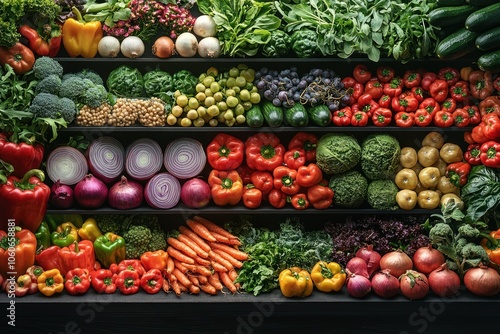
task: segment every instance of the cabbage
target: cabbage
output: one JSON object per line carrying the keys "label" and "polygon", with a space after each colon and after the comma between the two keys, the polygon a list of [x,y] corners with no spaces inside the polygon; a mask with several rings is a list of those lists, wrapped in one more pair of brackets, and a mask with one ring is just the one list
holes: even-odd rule
{"label": "cabbage", "polygon": [[316,154],[316,163],[326,174],[339,174],[348,171],[357,165],[360,160],[361,152],[361,148],[357,140],[351,135],[339,133],[330,133],[322,136],[317,143]]}
{"label": "cabbage", "polygon": [[361,148],[361,168],[363,173],[369,180],[390,179],[395,175],[400,159],[400,146],[398,140],[393,136],[386,134],[373,134],[366,137],[362,143]]}
{"label": "cabbage", "polygon": [[142,97],[144,88],[144,81],[141,73],[138,69],[130,67],[126,65],[123,65],[111,71],[107,79],[107,87],[109,92],[119,97],[128,97],[126,98]]}

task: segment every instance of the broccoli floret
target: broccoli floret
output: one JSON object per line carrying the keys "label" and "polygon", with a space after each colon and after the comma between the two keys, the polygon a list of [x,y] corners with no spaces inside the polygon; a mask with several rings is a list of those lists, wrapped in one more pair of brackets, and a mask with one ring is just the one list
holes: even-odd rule
{"label": "broccoli floret", "polygon": [[95,86],[88,88],[83,95],[82,100],[83,104],[84,104],[92,108],[96,108],[100,106],[106,102],[107,100],[107,92],[104,86],[102,85],[95,85]]}
{"label": "broccoli floret", "polygon": [[59,102],[59,97],[53,94],[47,93],[40,93],[34,97],[29,107],[29,111],[36,117],[41,118],[59,118],[57,111]]}
{"label": "broccoli floret", "polygon": [[457,253],[461,253],[462,250],[465,245],[469,243],[466,238],[459,238],[455,243],[455,249]]}
{"label": "broccoli floret", "polygon": [[52,58],[47,56],[43,56],[36,59],[33,66],[33,71],[34,75],[37,80],[41,80],[51,75],[55,75],[62,79],[63,72],[63,68],[59,62]]}
{"label": "broccoli floret", "polygon": [[461,225],[458,229],[459,234],[463,237],[469,239],[475,239],[479,237],[481,232],[476,228],[475,228],[468,224],[463,224],[465,225]]}
{"label": "broccoli floret", "polygon": [[156,232],[156,233],[152,231],[152,236],[149,246],[148,244],[148,248],[155,250],[165,250],[167,247],[166,236],[165,232]]}
{"label": "broccoli floret", "polygon": [[46,93],[50,93],[58,96],[62,81],[60,77],[54,74],[48,76],[37,82],[37,84],[35,88],[35,94]]}
{"label": "broccoli floret", "polygon": [[67,124],[70,124],[75,118],[77,111],[75,103],[71,100],[67,98],[59,98],[58,102],[58,106],[57,110],[59,115],[65,120]]}
{"label": "broccoli floret", "polygon": [[99,227],[103,233],[111,232],[118,235],[122,235],[122,225],[127,216],[123,215],[117,215],[111,214],[109,215],[98,215],[96,219],[97,223]]}
{"label": "broccoli floret", "polygon": [[70,78],[71,77],[76,77],[76,74],[74,73],[65,73],[64,75],[63,73],[62,80],[63,81]]}
{"label": "broccoli floret", "polygon": [[434,244],[441,245],[439,244],[445,245],[449,245],[453,244],[454,240],[454,233],[452,229],[448,224],[442,223],[437,223],[429,232],[429,237],[432,243]]}
{"label": "broccoli floret", "polygon": [[143,253],[148,251],[165,250],[167,246],[166,239],[166,234],[159,224],[157,216],[151,215],[135,215],[127,218],[124,227],[123,237],[126,242],[126,258],[139,258]]}
{"label": "broccoli floret", "polygon": [[104,81],[103,80],[98,73],[91,69],[84,69],[76,73],[75,74],[75,75],[83,79],[88,79],[94,83],[96,85],[104,85]]}
{"label": "broccoli floret", "polygon": [[68,98],[74,101],[79,99],[85,91],[89,88],[86,82],[85,82],[80,78],[76,76],[72,76],[62,81],[62,85],[59,92],[59,96]]}
{"label": "broccoli floret", "polygon": [[152,239],[152,235],[150,229],[143,225],[131,225],[123,235],[126,243],[126,258],[131,259],[135,258],[138,259],[144,252],[148,251],[148,247]]}
{"label": "broccoli floret", "polygon": [[465,262],[466,260],[471,261],[473,265],[477,265],[480,261],[484,264],[490,263],[489,257],[484,248],[480,245],[478,245],[473,243],[469,243],[464,246],[463,247],[461,251],[461,255]]}

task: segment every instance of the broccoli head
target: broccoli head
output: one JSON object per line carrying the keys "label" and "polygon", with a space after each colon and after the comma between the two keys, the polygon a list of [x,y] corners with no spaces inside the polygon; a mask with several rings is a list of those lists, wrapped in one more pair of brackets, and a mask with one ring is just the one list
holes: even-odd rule
{"label": "broccoli head", "polygon": [[37,82],[37,83],[35,87],[35,94],[44,93],[50,93],[58,96],[62,81],[60,77],[54,74],[48,76]]}
{"label": "broccoli head", "polygon": [[94,83],[96,85],[104,85],[104,82],[100,75],[98,73],[91,69],[84,69],[74,74],[77,76],[83,79],[88,79]]}
{"label": "broccoli head", "polygon": [[126,243],[126,257],[131,259],[134,258],[139,258],[143,253],[148,251],[165,250],[167,246],[166,239],[166,234],[159,224],[157,216],[151,215],[136,215],[127,217],[125,222],[122,235]]}
{"label": "broccoli head", "polygon": [[66,97],[76,102],[80,99],[87,90],[94,85],[90,80],[86,79],[82,79],[77,76],[72,76],[62,81],[62,86],[59,92],[59,97]]}
{"label": "broccoli head", "polygon": [[60,116],[65,120],[67,124],[70,124],[75,118],[77,111],[75,103],[70,99],[66,98],[59,98],[57,111]]}
{"label": "broccoli head", "polygon": [[29,111],[36,117],[41,118],[59,118],[57,111],[59,106],[59,96],[49,93],[40,93],[34,97],[29,107]]}
{"label": "broccoli head", "polygon": [[82,102],[86,105],[92,108],[96,108],[100,106],[106,102],[107,100],[107,94],[106,88],[102,85],[94,85],[94,86],[87,89],[83,95]]}
{"label": "broccoli head", "polygon": [[448,224],[444,223],[438,223],[429,231],[429,235],[430,241],[434,244],[440,245],[441,244],[445,245],[449,245],[453,244],[454,240],[454,233],[452,229]]}
{"label": "broccoli head", "polygon": [[126,258],[131,259],[135,258],[138,259],[145,252],[149,250],[148,247],[152,239],[152,235],[150,229],[145,226],[141,225],[132,225],[127,229],[123,235],[126,245]]}
{"label": "broccoli head", "polygon": [[125,220],[127,216],[125,215],[120,215],[111,214],[107,215],[98,215],[96,219],[97,223],[99,227],[103,233],[111,232],[118,235],[122,235],[122,225]]}
{"label": "broccoli head", "polygon": [[463,237],[469,239],[475,239],[479,237],[481,233],[478,229],[468,224],[462,224],[458,229],[458,233]]}
{"label": "broccoli head", "polygon": [[63,68],[61,64],[54,59],[47,56],[43,56],[36,59],[33,66],[33,71],[34,75],[37,80],[41,80],[51,75],[55,75],[62,79],[63,72]]}
{"label": "broccoli head", "polygon": [[461,250],[461,255],[464,261],[468,261],[472,266],[477,266],[481,261],[484,265],[490,262],[489,257],[484,248],[480,245],[479,245],[472,243],[467,243]]}

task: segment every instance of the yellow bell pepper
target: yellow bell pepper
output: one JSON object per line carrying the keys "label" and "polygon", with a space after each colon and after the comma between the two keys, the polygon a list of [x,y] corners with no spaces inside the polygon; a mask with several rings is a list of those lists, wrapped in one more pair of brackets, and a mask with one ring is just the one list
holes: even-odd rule
{"label": "yellow bell pepper", "polygon": [[66,222],[61,224],[57,226],[56,230],[51,233],[51,241],[52,245],[55,245],[61,247],[66,247],[72,244],[76,241],[77,243],[80,239],[78,233],[78,228],[70,222]]}
{"label": "yellow bell pepper", "polygon": [[70,57],[74,57],[81,56],[85,58],[91,58],[95,57],[98,51],[98,44],[103,36],[103,31],[101,22],[97,21],[85,22],[79,10],[73,7],[72,11],[76,16],[76,18],[68,18],[64,23],[62,27],[62,39],[64,47]]}
{"label": "yellow bell pepper", "polygon": [[334,262],[330,262],[318,261],[315,265],[311,271],[311,277],[315,287],[320,291],[325,292],[329,292],[333,291],[337,292],[341,290],[346,280],[346,274],[342,268],[338,263]]}
{"label": "yellow bell pepper", "polygon": [[61,293],[64,288],[64,279],[59,270],[57,269],[51,269],[41,273],[38,277],[37,280],[38,289],[43,295],[47,296],[51,296],[57,293]]}
{"label": "yellow bell pepper", "polygon": [[87,218],[80,229],[78,229],[78,234],[82,240],[89,240],[93,242],[98,238],[98,237],[103,235],[102,232],[98,226],[96,220],[93,218]]}
{"label": "yellow bell pepper", "polygon": [[310,276],[309,272],[298,267],[291,267],[293,268],[284,269],[279,275],[279,283],[280,289],[282,293],[285,297],[306,297],[311,295],[314,287],[313,283]]}

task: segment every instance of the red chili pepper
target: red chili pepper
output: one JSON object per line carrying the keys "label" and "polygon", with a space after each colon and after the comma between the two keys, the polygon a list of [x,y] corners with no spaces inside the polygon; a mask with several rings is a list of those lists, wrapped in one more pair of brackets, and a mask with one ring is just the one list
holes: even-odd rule
{"label": "red chili pepper", "polygon": [[381,127],[386,126],[390,124],[392,119],[392,112],[390,109],[384,108],[377,108],[373,114],[372,119],[372,120],[375,126],[377,126]]}
{"label": "red chili pepper", "polygon": [[438,78],[436,73],[432,72],[425,72],[422,78],[421,84],[422,88],[426,91],[429,91],[430,89],[431,84]]}
{"label": "red chili pepper", "polygon": [[379,80],[375,78],[373,78],[366,82],[365,86],[364,93],[367,94],[371,95],[374,100],[380,98],[383,94],[383,86]]}
{"label": "red chili pepper", "polygon": [[469,115],[465,109],[461,108],[457,108],[452,114],[453,119],[455,126],[459,127],[463,127],[468,126],[470,121],[469,119]]}
{"label": "red chili pepper", "polygon": [[465,99],[469,97],[469,86],[468,82],[461,80],[456,83],[450,89],[450,94],[453,99],[458,102],[462,102],[466,100]]}
{"label": "red chili pepper", "polygon": [[388,66],[379,66],[376,71],[376,75],[378,79],[381,83],[385,83],[389,82],[393,79],[395,75],[395,71],[392,67]]}
{"label": "red chili pepper", "polygon": [[275,208],[281,208],[285,206],[287,202],[287,194],[283,193],[281,190],[274,188],[269,192],[268,196],[268,200],[269,204]]}
{"label": "red chili pepper", "polygon": [[74,295],[81,295],[86,293],[89,289],[91,284],[88,272],[86,269],[79,268],[75,268],[67,272],[65,276],[65,289],[69,294]]}
{"label": "red chili pepper", "polygon": [[298,193],[300,189],[300,185],[296,181],[297,175],[297,171],[293,169],[289,168],[285,166],[279,166],[273,170],[274,188],[281,190],[284,194],[292,195]]}
{"label": "red chili pepper", "polygon": [[449,127],[454,124],[454,121],[451,112],[441,110],[437,112],[436,113],[433,120],[434,120],[434,124],[439,127]]}
{"label": "red chili pepper", "polygon": [[425,109],[432,117],[434,116],[436,112],[440,110],[440,106],[439,104],[434,98],[430,97],[425,99],[420,103],[418,110],[419,109]]}
{"label": "red chili pepper", "polygon": [[431,97],[435,99],[436,101],[440,103],[444,101],[447,97],[449,92],[449,87],[446,81],[445,80],[437,79],[430,85],[429,90]]}
{"label": "red chili pepper", "polygon": [[458,69],[451,67],[444,67],[439,70],[438,75],[438,79],[446,81],[448,85],[448,86],[452,86],[456,84],[460,79],[460,72]]}
{"label": "red chili pepper", "polygon": [[366,126],[368,122],[369,118],[367,114],[365,112],[361,111],[354,112],[351,118],[351,125],[356,126]]}
{"label": "red chili pepper", "polygon": [[457,105],[456,101],[452,98],[446,98],[441,105],[441,110],[446,111],[452,113],[454,112],[457,106]]}
{"label": "red chili pepper", "polygon": [[288,150],[295,149],[304,149],[306,153],[306,162],[311,162],[316,160],[316,149],[318,140],[317,136],[311,133],[303,132],[297,132],[291,139],[288,144]]}
{"label": "red chili pepper", "polygon": [[306,194],[304,193],[300,193],[293,195],[289,200],[293,207],[298,210],[304,210],[308,208],[310,204]]}
{"label": "red chili pepper", "polygon": [[306,166],[302,166],[298,168],[296,177],[296,181],[298,185],[306,188],[314,185],[320,182],[323,178],[323,174],[321,169],[314,163],[311,163]]}
{"label": "red chili pepper", "polygon": [[465,110],[466,110],[469,116],[469,124],[474,125],[478,124],[481,122],[481,118],[482,118],[480,114],[477,106],[473,105],[467,105],[462,108]]}
{"label": "red chili pepper", "polygon": [[304,166],[306,161],[305,150],[303,149],[293,149],[285,152],[283,160],[283,164],[288,167],[292,169],[297,169],[301,166]]}
{"label": "red chili pepper", "polygon": [[481,145],[480,150],[481,152],[480,157],[482,164],[488,167],[495,168],[500,168],[500,143],[493,141],[487,141]]}
{"label": "red chili pepper", "polygon": [[412,70],[406,70],[404,74],[403,79],[405,87],[411,89],[411,88],[419,86],[421,83],[422,78],[420,73],[418,71]]}
{"label": "red chili pepper", "polygon": [[401,111],[408,112],[413,112],[418,109],[419,103],[415,97],[410,93],[403,93],[393,98],[391,104],[392,110],[396,113]]}
{"label": "red chili pepper", "polygon": [[242,197],[242,201],[245,207],[253,209],[258,207],[262,204],[263,194],[261,190],[257,188],[252,184],[247,184],[244,189]]}
{"label": "red chili pepper", "polygon": [[497,114],[487,114],[482,117],[482,123],[485,127],[484,126],[483,132],[484,136],[491,140],[496,140],[500,139],[500,116]]}
{"label": "red chili pepper", "polygon": [[397,126],[402,127],[409,127],[414,125],[415,123],[415,117],[414,113],[402,111],[395,114],[394,118]]}
{"label": "red chili pepper", "polygon": [[371,72],[368,69],[366,65],[362,64],[357,64],[359,65],[356,65],[353,71],[353,76],[358,82],[363,84],[370,80],[371,76]]}
{"label": "red chili pepper", "polygon": [[425,98],[425,92],[423,88],[419,86],[415,87],[414,86],[411,90],[411,94],[416,98],[419,103],[421,103]]}
{"label": "red chili pepper", "polygon": [[460,161],[461,162],[450,163],[446,168],[445,176],[449,178],[451,183],[457,187],[463,187],[467,182],[468,176],[471,170],[471,166],[468,162],[464,162]]}
{"label": "red chili pepper", "polygon": [[390,96],[386,94],[383,94],[380,98],[378,102],[379,106],[379,107],[388,108],[391,106],[391,100],[392,100]]}
{"label": "red chili pepper", "polygon": [[472,165],[480,165],[481,163],[481,152],[480,147],[481,149],[481,144],[469,144],[464,154],[464,160],[468,163]]}
{"label": "red chili pepper", "polygon": [[417,126],[424,127],[430,125],[433,119],[433,115],[429,114],[427,110],[422,108],[423,109],[417,109],[417,111],[415,113],[415,123]]}
{"label": "red chili pepper", "polygon": [[91,282],[92,286],[96,292],[100,293],[113,294],[116,290],[116,285],[115,283],[117,275],[113,273],[108,269],[99,269],[101,270],[94,271],[91,276]]}
{"label": "red chili pepper", "polygon": [[136,293],[139,289],[141,280],[137,271],[129,270],[122,270],[118,275],[115,282],[117,287],[121,292],[123,294],[127,295]]}
{"label": "red chili pepper", "polygon": [[332,122],[337,126],[346,126],[350,125],[351,119],[352,114],[351,107],[347,106],[343,108],[335,111],[333,114],[332,118]]}
{"label": "red chili pepper", "polygon": [[164,279],[162,273],[159,269],[151,269],[145,273],[140,279],[140,285],[143,290],[149,294],[154,294],[158,292],[162,289]]}
{"label": "red chili pepper", "polygon": [[402,92],[403,82],[400,77],[395,77],[389,82],[384,84],[384,87],[383,92],[388,95],[392,98],[399,96]]}
{"label": "red chili pepper", "polygon": [[267,171],[255,171],[251,176],[251,181],[250,183],[254,185],[254,187],[258,189],[265,195],[266,195],[270,192],[269,191],[273,189],[274,185],[274,181],[273,177],[271,173]]}

